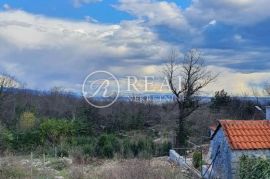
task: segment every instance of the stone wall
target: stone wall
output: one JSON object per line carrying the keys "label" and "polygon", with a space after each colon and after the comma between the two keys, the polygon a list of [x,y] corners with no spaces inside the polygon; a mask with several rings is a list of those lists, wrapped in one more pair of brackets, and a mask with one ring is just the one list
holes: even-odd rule
{"label": "stone wall", "polygon": [[231,167],[231,150],[226,139],[226,137],[223,132],[221,127],[217,132],[214,137],[211,141],[211,160],[214,160],[214,158],[217,152],[217,151],[219,147],[220,152],[217,156],[215,161],[214,162],[211,176],[220,177],[218,178],[226,179],[230,179],[232,178]]}

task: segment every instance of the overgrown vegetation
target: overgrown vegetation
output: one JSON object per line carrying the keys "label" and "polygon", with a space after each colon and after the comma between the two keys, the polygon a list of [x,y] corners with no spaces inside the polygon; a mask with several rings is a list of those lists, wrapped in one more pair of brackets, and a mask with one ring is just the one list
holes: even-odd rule
{"label": "overgrown vegetation", "polygon": [[[105,109],[100,109],[94,108],[87,104],[82,98],[70,93],[67,93],[55,88],[47,92],[35,91],[23,89],[14,89],[13,82],[9,80],[6,82],[10,88],[0,88],[0,154],[11,153],[29,155],[31,151],[39,155],[45,154],[51,156],[65,157],[89,158],[93,157],[106,158],[120,157],[124,158],[160,156],[167,155],[170,148],[171,148],[174,134],[169,133],[177,126],[178,107],[171,103],[158,104],[150,103],[140,103],[133,101],[119,101],[110,107]],[[194,141],[198,144],[203,141],[200,137],[208,135],[208,126],[218,118],[249,119],[253,119],[255,111],[254,102],[230,97],[224,91],[218,93],[212,101],[212,106],[226,106],[214,111],[205,104],[200,107],[184,120],[188,126],[189,139]],[[153,142],[156,140],[164,142]]]}
{"label": "overgrown vegetation", "polygon": [[239,175],[241,179],[259,179],[257,178],[264,179],[269,179],[270,177],[270,159],[256,158],[251,158],[246,156],[242,156],[240,159]]}
{"label": "overgrown vegetation", "polygon": [[44,153],[48,155],[62,157],[67,157],[73,154],[73,151],[80,151],[80,155],[88,157],[113,158],[117,155],[124,158],[143,157],[160,156],[166,154],[171,146],[170,142],[166,142],[159,144],[154,144],[153,138],[144,136],[121,136],[111,133],[104,133],[100,135],[86,135],[84,132],[80,133],[82,125],[77,125],[77,123],[73,121],[62,119],[63,120],[55,119],[42,119],[35,129],[20,131],[11,131],[1,126],[0,136],[1,148],[3,151],[7,150],[29,154],[30,150],[41,154]]}
{"label": "overgrown vegetation", "polygon": [[[19,89],[14,89],[13,80],[3,79],[0,94],[0,154],[11,153],[29,154],[31,151],[35,153],[61,157],[68,156],[76,152],[89,157],[111,158],[116,156],[127,157],[136,157],[140,155],[158,156],[166,153],[162,144],[153,144],[154,139],[160,137],[156,132],[148,129],[151,125],[159,124],[161,120],[161,114],[162,106],[156,105],[150,103],[144,104],[131,101],[120,101],[111,107],[106,109],[96,109],[87,104],[82,98],[72,94],[64,92],[56,88],[48,92],[44,92]],[[140,134],[146,136],[150,133],[149,137],[142,137],[139,139],[134,135],[127,135],[128,131],[138,130]],[[148,143],[152,144],[150,151]],[[170,146],[168,142],[164,145]],[[126,141],[129,141],[128,145]]]}

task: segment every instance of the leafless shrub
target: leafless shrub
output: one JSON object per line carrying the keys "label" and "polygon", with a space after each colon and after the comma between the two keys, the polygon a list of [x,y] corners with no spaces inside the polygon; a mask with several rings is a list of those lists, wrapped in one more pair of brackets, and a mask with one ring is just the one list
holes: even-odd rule
{"label": "leafless shrub", "polygon": [[84,179],[84,175],[82,167],[78,166],[75,166],[70,169],[70,173],[69,178],[72,179]]}

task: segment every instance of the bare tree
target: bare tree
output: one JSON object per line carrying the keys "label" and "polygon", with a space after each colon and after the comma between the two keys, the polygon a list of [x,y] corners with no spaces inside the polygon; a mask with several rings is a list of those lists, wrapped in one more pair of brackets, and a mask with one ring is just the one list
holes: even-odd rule
{"label": "bare tree", "polygon": [[15,88],[20,86],[20,83],[13,77],[9,75],[5,74],[0,74],[0,112],[1,110],[0,117],[0,121],[6,123],[7,121],[11,122],[13,120],[10,118],[14,118],[15,114],[15,105],[14,94],[13,96],[10,92],[10,89]]}
{"label": "bare tree", "polygon": [[[181,147],[186,145],[188,137],[188,132],[185,125],[185,119],[190,115],[198,108],[199,104],[199,98],[198,96],[201,89],[205,87],[215,79],[217,78],[217,74],[213,75],[206,67],[200,53],[196,50],[189,50],[185,55],[182,64],[180,65],[176,62],[177,56],[174,50],[169,57],[169,61],[166,65],[164,69],[164,73],[169,83],[170,88],[176,100],[178,108],[178,117],[177,140],[177,145]],[[181,88],[177,88],[176,78],[181,77]]]}
{"label": "bare tree", "polygon": [[19,86],[19,82],[13,77],[9,75],[5,74],[0,74],[0,97],[2,97],[4,93],[4,89],[7,88],[14,88]]}

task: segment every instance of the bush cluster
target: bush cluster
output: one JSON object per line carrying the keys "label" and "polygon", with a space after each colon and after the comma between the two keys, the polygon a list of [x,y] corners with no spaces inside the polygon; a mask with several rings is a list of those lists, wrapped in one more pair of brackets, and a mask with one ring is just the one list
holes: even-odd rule
{"label": "bush cluster", "polygon": [[160,144],[154,144],[152,136],[132,136],[134,137],[120,136],[116,135],[117,133],[110,130],[97,134],[93,134],[92,129],[93,131],[92,125],[83,120],[77,120],[75,121],[71,120],[50,118],[48,119],[37,119],[34,114],[30,112],[23,112],[19,120],[21,120],[17,128],[9,129],[0,125],[0,153],[7,150],[11,150],[25,154],[29,154],[31,151],[40,154],[46,153],[46,155],[62,157],[68,157],[76,151],[85,157],[114,158],[116,155],[125,158],[139,157],[146,158],[153,156],[167,155],[171,145],[167,142]]}
{"label": "bush cluster", "polygon": [[258,179],[256,178],[265,179],[269,179],[270,177],[270,159],[254,158],[249,157],[245,156],[243,156],[240,158],[240,162],[239,175],[241,179]]}
{"label": "bush cluster", "polygon": [[171,145],[169,142],[167,142],[160,144],[154,144],[151,138],[143,137],[125,138],[123,139],[119,138],[112,134],[104,134],[97,138],[98,139],[93,139],[92,141],[87,144],[83,145],[83,154],[87,156],[95,157],[108,158],[112,158],[116,155],[117,155],[124,158],[131,158],[135,157],[148,158],[154,156],[162,156],[167,155]]}
{"label": "bush cluster", "polygon": [[201,152],[195,151],[193,154],[192,159],[193,165],[196,169],[197,168],[201,167],[202,161],[202,156]]}

